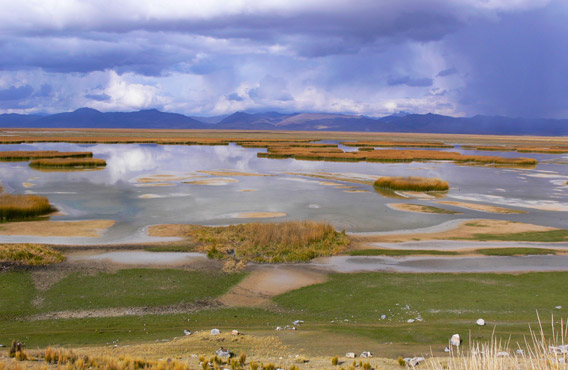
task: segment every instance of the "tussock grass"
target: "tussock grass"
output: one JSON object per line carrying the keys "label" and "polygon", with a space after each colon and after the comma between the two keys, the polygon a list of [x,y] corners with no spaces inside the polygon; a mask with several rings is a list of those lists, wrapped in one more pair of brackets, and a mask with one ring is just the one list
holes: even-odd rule
{"label": "tussock grass", "polygon": [[279,223],[253,223],[220,227],[195,226],[188,233],[202,245],[201,249],[208,252],[210,258],[218,258],[229,257],[229,252],[233,252],[236,258],[248,261],[271,263],[294,262],[306,262],[316,257],[334,255],[340,253],[349,243],[348,237],[342,232],[338,232],[330,225],[324,222],[302,221],[290,221]]}
{"label": "tussock grass", "polygon": [[0,264],[5,263],[29,266],[37,266],[63,262],[65,258],[62,254],[46,246],[30,244],[0,244]]}
{"label": "tussock grass", "polygon": [[354,147],[404,147],[427,148],[452,148],[455,146],[446,144],[439,142],[407,142],[385,141],[357,141],[355,142],[342,142],[341,144],[345,146]]}
{"label": "tussock grass", "polygon": [[52,212],[56,210],[50,205],[48,198],[37,195],[0,194],[0,220],[5,221],[41,216]]}
{"label": "tussock grass", "polygon": [[0,161],[27,161],[36,159],[53,158],[90,158],[94,155],[90,152],[70,152],[48,151],[2,151],[0,154]]}
{"label": "tussock grass", "polygon": [[449,190],[449,183],[438,178],[410,177],[381,177],[375,181],[374,186],[379,188],[383,188],[395,190],[418,191],[445,191]]}
{"label": "tussock grass", "polygon": [[50,158],[48,159],[39,159],[31,161],[29,165],[33,168],[91,168],[102,167],[106,166],[106,161],[102,159],[96,158]]}

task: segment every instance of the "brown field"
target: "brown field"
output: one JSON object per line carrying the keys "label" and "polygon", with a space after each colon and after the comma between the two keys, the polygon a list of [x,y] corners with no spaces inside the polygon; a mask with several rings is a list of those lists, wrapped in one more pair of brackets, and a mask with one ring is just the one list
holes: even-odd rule
{"label": "brown field", "polygon": [[[0,161],[27,161],[36,159],[53,158],[89,158],[94,155],[90,152],[69,152],[47,151],[2,151],[0,154]],[[4,138],[0,138],[1,141]]]}
{"label": "brown field", "polygon": [[47,158],[45,159],[37,159],[30,162],[29,166],[33,168],[64,168],[68,169],[75,168],[87,168],[106,167],[106,161],[102,159],[96,158]]}
{"label": "brown field", "polygon": [[54,211],[47,198],[39,195],[25,195],[3,194],[0,197],[0,219],[5,221],[19,219],[41,216],[51,213]]}
{"label": "brown field", "polygon": [[355,142],[342,142],[341,144],[346,146],[355,147],[412,147],[419,148],[417,147],[430,148],[454,148],[454,146],[450,145],[440,142],[408,142],[386,141],[357,141]]}
{"label": "brown field", "polygon": [[421,192],[430,191],[445,191],[449,190],[449,184],[446,182],[438,178],[410,177],[381,177],[375,181],[374,185],[375,187],[396,190],[417,191]]}

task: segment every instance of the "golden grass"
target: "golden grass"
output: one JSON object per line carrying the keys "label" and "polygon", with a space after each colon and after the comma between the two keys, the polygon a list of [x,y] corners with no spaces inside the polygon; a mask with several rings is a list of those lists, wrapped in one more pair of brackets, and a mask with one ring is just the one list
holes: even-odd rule
{"label": "golden grass", "polygon": [[0,220],[5,221],[26,218],[35,217],[51,213],[55,210],[50,204],[48,198],[37,195],[24,195],[2,194],[0,196]]}
{"label": "golden grass", "polygon": [[340,253],[349,243],[348,237],[342,232],[338,232],[330,225],[324,222],[304,221],[289,221],[280,223],[252,223],[219,227],[193,226],[188,231],[188,235],[194,238],[200,245],[200,249],[213,258],[222,258],[229,257],[229,252],[233,251],[236,258],[248,261],[271,263],[294,262],[306,262],[316,257],[334,255]]}
{"label": "golden grass", "polygon": [[353,147],[397,147],[434,148],[451,148],[455,147],[441,142],[407,142],[385,141],[357,141],[355,142],[342,142],[341,144],[346,146]]}
{"label": "golden grass", "polygon": [[370,150],[350,152],[344,152],[337,148],[269,148],[267,153],[258,153],[257,156],[263,158],[292,158],[303,160],[340,161],[356,162],[361,161],[390,163],[391,162],[436,161],[451,161],[462,164],[467,164],[505,166],[533,166],[537,164],[537,160],[530,158],[510,158],[491,156],[463,155],[456,152],[451,152],[428,150],[400,150],[394,149],[374,150]]}
{"label": "golden grass", "polygon": [[6,264],[4,263],[28,266],[37,266],[63,262],[65,258],[61,253],[43,245],[25,244],[0,244],[0,264]]}
{"label": "golden grass", "polygon": [[90,152],[70,152],[48,151],[2,151],[0,154],[0,161],[26,161],[35,159],[52,158],[89,158],[94,155]]}
{"label": "golden grass", "polygon": [[521,148],[517,148],[517,151],[521,153],[534,153],[553,154],[564,154],[568,153],[568,148],[554,147],[547,148],[529,147],[519,147]]}
{"label": "golden grass", "polygon": [[514,151],[517,149],[516,148],[508,146],[493,146],[473,145],[464,145],[460,148],[467,150],[488,151]]}
{"label": "golden grass", "polygon": [[449,183],[438,178],[410,177],[381,177],[375,181],[374,186],[380,188],[384,188],[394,190],[419,191],[421,192],[426,191],[445,191],[449,190]]}
{"label": "golden grass", "polygon": [[29,165],[33,168],[87,168],[106,167],[106,161],[102,159],[96,158],[49,158],[47,159],[39,159],[31,161]]}

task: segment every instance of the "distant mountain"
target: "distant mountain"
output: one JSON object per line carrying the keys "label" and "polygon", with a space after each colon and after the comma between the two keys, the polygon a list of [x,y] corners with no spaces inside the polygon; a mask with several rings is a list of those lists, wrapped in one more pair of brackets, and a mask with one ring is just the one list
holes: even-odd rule
{"label": "distant mountain", "polygon": [[89,108],[80,108],[75,111],[42,116],[36,115],[0,114],[0,127],[11,128],[97,128],[160,129],[224,129],[257,130],[334,131],[395,132],[477,134],[514,135],[568,136],[568,119],[557,120],[551,119],[523,119],[494,116],[477,116],[466,118],[459,118],[434,114],[410,114],[402,112],[376,119],[371,117],[328,113],[293,113],[287,114],[275,112],[257,113],[236,112],[228,116],[205,117],[190,117],[180,114],[162,112],[154,109],[131,112],[109,112],[105,113]]}

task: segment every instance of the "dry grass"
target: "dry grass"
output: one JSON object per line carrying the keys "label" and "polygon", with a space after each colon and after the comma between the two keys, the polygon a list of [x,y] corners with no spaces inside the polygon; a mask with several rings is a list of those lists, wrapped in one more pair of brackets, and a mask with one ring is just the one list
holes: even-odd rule
{"label": "dry grass", "polygon": [[509,158],[493,156],[483,156],[465,155],[455,152],[449,152],[429,150],[400,150],[394,149],[374,150],[370,150],[350,152],[344,152],[337,148],[291,148],[283,147],[281,148],[269,148],[267,153],[258,153],[257,156],[264,158],[293,158],[303,160],[341,161],[356,162],[360,161],[377,162],[383,162],[387,163],[396,162],[431,161],[451,161],[462,164],[488,165],[503,166],[533,166],[537,164],[537,160],[530,158]]}
{"label": "dry grass", "polygon": [[207,252],[210,258],[221,258],[230,257],[233,253],[235,258],[247,261],[270,263],[297,262],[306,262],[316,257],[334,255],[342,252],[349,243],[348,237],[342,232],[337,232],[331,225],[322,222],[304,221],[291,221],[279,223],[254,223],[217,227],[194,226],[187,233],[198,241],[201,250]]}
{"label": "dry grass", "polygon": [[568,148],[564,147],[565,148],[557,147],[544,148],[530,147],[524,147],[520,148],[517,148],[517,152],[524,153],[533,153],[554,154],[564,154],[568,153]]}
{"label": "dry grass", "polygon": [[90,152],[70,152],[48,151],[2,151],[0,154],[0,161],[26,161],[35,159],[52,158],[89,158],[94,155]]}
{"label": "dry grass", "polygon": [[467,150],[488,151],[514,151],[517,149],[516,148],[508,146],[493,146],[473,145],[464,145],[460,148]]}
{"label": "dry grass", "polygon": [[410,147],[421,148],[451,148],[455,147],[441,142],[407,142],[385,141],[357,141],[355,142],[342,142],[341,144],[346,146],[355,147]]}
{"label": "dry grass", "polygon": [[431,359],[426,362],[426,368],[430,370],[525,370],[559,370],[567,368],[568,356],[568,347],[565,347],[568,339],[568,327],[562,319],[558,324],[559,328],[555,328],[553,316],[552,321],[552,336],[547,338],[539,317],[539,331],[530,330],[530,338],[523,343],[518,343],[515,348],[511,348],[510,343],[493,338],[487,343],[474,342],[468,349],[462,350],[452,348],[449,359],[445,360],[437,359]]}
{"label": "dry grass", "polygon": [[0,196],[0,220],[6,221],[34,217],[48,214],[56,210],[50,205],[48,198],[37,195],[24,195],[2,194]]}
{"label": "dry grass", "polygon": [[410,177],[381,177],[375,181],[374,186],[379,188],[383,188],[395,190],[420,191],[445,191],[449,190],[449,183],[438,178]]}
{"label": "dry grass", "polygon": [[30,167],[35,168],[87,168],[106,167],[106,161],[102,159],[96,158],[50,158],[48,159],[40,159],[34,160],[30,162]]}
{"label": "dry grass", "polygon": [[0,264],[12,264],[28,266],[34,266],[47,265],[62,262],[66,259],[61,253],[43,245],[25,244],[0,244]]}

